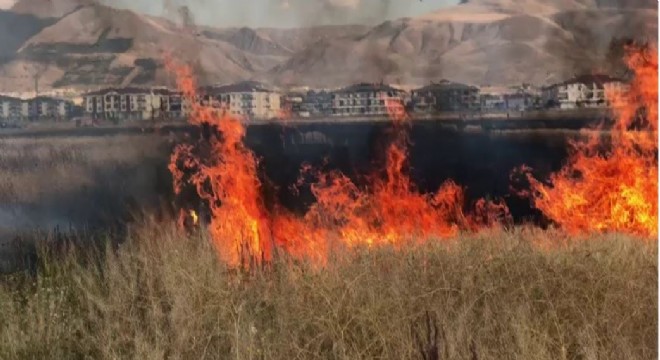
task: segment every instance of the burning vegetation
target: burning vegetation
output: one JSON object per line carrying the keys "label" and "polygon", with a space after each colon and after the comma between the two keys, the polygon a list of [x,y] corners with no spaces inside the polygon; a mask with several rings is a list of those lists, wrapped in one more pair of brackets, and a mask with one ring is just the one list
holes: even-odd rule
{"label": "burning vegetation", "polygon": [[601,232],[605,231],[622,232],[650,238],[658,236],[658,209],[657,197],[658,175],[657,158],[658,142],[658,91],[657,54],[654,49],[628,47],[625,61],[634,74],[630,89],[624,93],[606,94],[613,102],[616,122],[611,132],[611,143],[606,145],[599,134],[591,135],[588,142],[576,142],[572,144],[572,153],[566,165],[546,182],[528,176],[531,186],[530,196],[535,207],[570,233]]}
{"label": "burning vegetation", "polygon": [[[190,186],[209,210],[208,228],[219,253],[226,262],[233,265],[254,261],[270,260],[276,251],[284,251],[297,258],[305,258],[317,263],[325,263],[330,249],[337,246],[344,247],[384,245],[400,246],[429,239],[446,239],[466,231],[476,231],[506,226],[512,222],[505,202],[481,199],[472,204],[465,204],[464,188],[449,179],[433,193],[420,192],[407,174],[409,140],[406,133],[410,122],[401,104],[391,101],[386,104],[392,120],[392,136],[385,152],[384,167],[365,176],[367,185],[358,185],[345,174],[304,166],[295,188],[308,184],[316,201],[304,214],[294,214],[280,205],[265,200],[263,184],[258,175],[259,160],[243,143],[245,130],[240,121],[220,109],[206,106],[191,100],[192,108],[190,123],[206,128],[208,134],[196,143],[178,145],[171,157],[170,169],[174,178],[175,194],[182,195]],[[627,93],[606,94],[615,105],[616,124],[611,131],[611,140],[607,143],[598,135],[592,135],[588,141],[572,143],[572,155],[563,168],[548,179],[537,179],[523,166],[530,187],[522,193],[548,218],[568,233],[621,232],[644,237],[657,237],[657,57],[650,48],[630,47],[627,52],[627,63],[635,75]],[[174,65],[179,87],[188,99],[197,99],[196,85],[189,67]],[[199,214],[184,205],[181,210],[181,225],[197,223]]]}

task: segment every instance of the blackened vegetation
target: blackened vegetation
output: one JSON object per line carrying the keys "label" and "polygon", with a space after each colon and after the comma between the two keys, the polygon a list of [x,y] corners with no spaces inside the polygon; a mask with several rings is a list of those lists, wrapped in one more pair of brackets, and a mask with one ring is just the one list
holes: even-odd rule
{"label": "blackened vegetation", "polygon": [[135,66],[140,68],[139,73],[136,77],[134,77],[131,83],[138,85],[144,85],[152,83],[156,78],[156,73],[158,69],[163,66],[158,64],[155,60],[147,58],[142,58],[140,59],[136,59],[134,63]]}
{"label": "blackened vegetation", "polygon": [[[517,132],[500,134],[484,132],[469,133],[443,128],[437,125],[420,123],[410,127],[406,141],[409,147],[408,174],[419,191],[428,193],[436,191],[444,181],[451,180],[464,187],[466,196],[465,210],[470,209],[479,198],[491,200],[503,199],[509,208],[515,224],[530,223],[546,227],[549,223],[538,210],[533,208],[528,198],[520,195],[528,185],[524,176],[511,177],[523,165],[530,167],[535,178],[546,179],[553,172],[559,170],[567,159],[570,140],[576,138],[578,133],[556,132]],[[371,176],[383,176],[386,158],[386,150],[392,140],[401,136],[388,124],[356,123],[352,124],[309,124],[290,127],[272,124],[249,127],[245,141],[257,158],[265,205],[268,209],[279,204],[301,216],[315,201],[308,183],[299,184],[303,165],[324,171],[339,170],[361,187],[369,186]],[[192,142],[200,141],[197,151],[199,156],[208,156],[210,141],[221,141],[221,136],[215,127],[206,124],[190,138]],[[200,200],[192,186],[181,197],[186,209],[200,209]],[[198,169],[185,169],[192,175]],[[512,192],[512,179],[516,190]]]}
{"label": "blackened vegetation", "polygon": [[[115,57],[110,56],[105,57],[91,58],[83,58],[77,59],[73,58],[67,59],[74,65],[61,78],[54,82],[53,86],[58,87],[62,87],[80,83],[89,83],[102,82],[108,85],[114,84],[115,85],[120,83],[122,79],[114,79],[110,74],[110,67],[114,58]],[[62,62],[66,60],[58,60]]]}
{"label": "blackened vegetation", "polygon": [[56,20],[52,19],[41,19],[32,15],[23,14],[19,14],[9,11],[0,10],[0,44],[3,44],[0,48],[0,63],[8,62],[14,59],[18,50],[29,39],[38,33],[44,28],[53,24]]}
{"label": "blackened vegetation", "polygon": [[33,58],[37,60],[50,55],[73,54],[83,55],[88,54],[111,54],[124,53],[131,49],[133,45],[133,39],[127,38],[109,38],[108,36],[112,29],[107,27],[94,44],[56,43],[41,43],[37,45],[28,46],[24,52],[26,57]]}

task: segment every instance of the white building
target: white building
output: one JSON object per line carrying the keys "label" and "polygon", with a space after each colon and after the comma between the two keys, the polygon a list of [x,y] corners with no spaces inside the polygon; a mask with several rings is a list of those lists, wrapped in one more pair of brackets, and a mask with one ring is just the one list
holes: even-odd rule
{"label": "white building", "polygon": [[542,101],[548,107],[557,107],[563,109],[572,109],[586,107],[608,107],[610,104],[607,97],[608,93],[625,90],[627,86],[623,80],[611,77],[607,75],[581,75],[573,78],[561,83],[544,88],[542,92]]}
{"label": "white building", "polygon": [[69,118],[73,109],[73,103],[67,100],[44,96],[40,96],[28,99],[23,99],[5,96],[0,96],[0,119],[5,120],[28,120],[32,121],[47,120],[64,120]]}
{"label": "white building", "polygon": [[282,115],[281,94],[275,90],[261,83],[253,81],[245,81],[243,82],[220,86],[212,86],[206,87],[201,90],[203,101],[207,104],[224,109],[231,115],[252,119],[271,119],[276,118]]}
{"label": "white building", "polygon": [[[171,92],[161,89],[127,88],[110,88],[84,94],[83,111],[89,116],[99,119],[140,120],[149,120],[162,119],[164,115],[170,108],[169,100]],[[184,110],[180,109],[178,111],[182,112]],[[162,101],[165,97],[166,101]]]}
{"label": "white building", "polygon": [[27,110],[27,106],[24,106],[24,102],[22,99],[8,96],[4,96],[0,95],[0,117],[3,121],[10,120],[18,120],[27,118],[28,113]]}
{"label": "white building", "polygon": [[71,101],[45,96],[40,96],[24,101],[23,108],[24,112],[27,107],[27,116],[31,121],[46,120],[66,120],[71,114],[73,107],[73,102]]}
{"label": "white building", "polygon": [[393,108],[387,109],[388,102],[394,102],[403,105],[405,95],[405,91],[394,88],[386,84],[380,83],[359,83],[339,90],[332,93],[332,116],[382,116],[390,114]]}

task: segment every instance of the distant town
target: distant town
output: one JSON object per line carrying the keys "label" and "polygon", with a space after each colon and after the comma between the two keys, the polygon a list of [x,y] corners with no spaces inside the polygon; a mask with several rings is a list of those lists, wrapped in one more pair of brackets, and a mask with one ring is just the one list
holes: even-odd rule
{"label": "distant town", "polygon": [[[270,120],[284,117],[313,119],[317,118],[368,117],[383,117],[388,115],[387,102],[392,101],[400,102],[409,113],[429,115],[447,113],[463,116],[473,116],[481,114],[504,114],[547,109],[606,108],[610,106],[605,94],[609,91],[622,89],[627,86],[624,80],[605,75],[582,75],[542,88],[526,84],[510,87],[480,87],[448,81],[432,82],[426,86],[408,91],[383,83],[361,83],[339,89],[312,89],[304,88],[285,91],[254,81],[246,81],[228,85],[203,87],[199,89],[200,96],[196,101],[222,109],[229,114],[249,120]],[[131,121],[172,121],[185,119],[190,107],[179,91],[160,87],[146,88],[127,87],[102,89],[96,91],[59,97],[38,95],[27,97],[0,95],[0,119],[5,127],[28,122],[65,121],[76,121],[79,126],[100,121],[124,122]]]}

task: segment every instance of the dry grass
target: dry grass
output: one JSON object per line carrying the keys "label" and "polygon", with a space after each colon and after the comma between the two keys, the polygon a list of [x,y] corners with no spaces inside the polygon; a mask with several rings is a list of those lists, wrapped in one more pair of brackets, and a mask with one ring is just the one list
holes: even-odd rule
{"label": "dry grass", "polygon": [[160,138],[140,135],[124,136],[93,137],[83,138],[68,137],[22,138],[0,139],[0,200],[4,203],[24,203],[29,204],[40,202],[44,196],[49,196],[54,193],[68,192],[81,188],[98,186],[98,181],[111,172],[115,172],[113,179],[107,179],[106,183],[111,186],[113,182],[126,183],[132,171],[147,161],[167,154],[167,150],[163,148],[164,141]]}
{"label": "dry grass", "polygon": [[119,135],[113,136],[65,137],[58,136],[5,138],[0,139],[0,272],[9,271],[18,266],[14,239],[25,231],[35,229],[102,228],[106,229],[121,223],[136,211],[156,209],[171,193],[171,180],[166,165],[171,150],[165,138],[154,135]]}
{"label": "dry grass", "polygon": [[467,236],[453,243],[432,242],[420,247],[404,249],[354,249],[335,254],[325,269],[282,257],[266,268],[238,271],[225,268],[202,233],[185,237],[172,228],[161,224],[148,226],[133,232],[120,248],[83,254],[78,250],[42,257],[38,274],[4,277],[0,289],[0,359],[62,358],[141,359],[513,359],[657,359],[657,244],[615,235],[597,236],[587,241],[575,239],[562,246],[532,246],[533,239],[566,241],[558,234],[518,230],[514,232]]}

